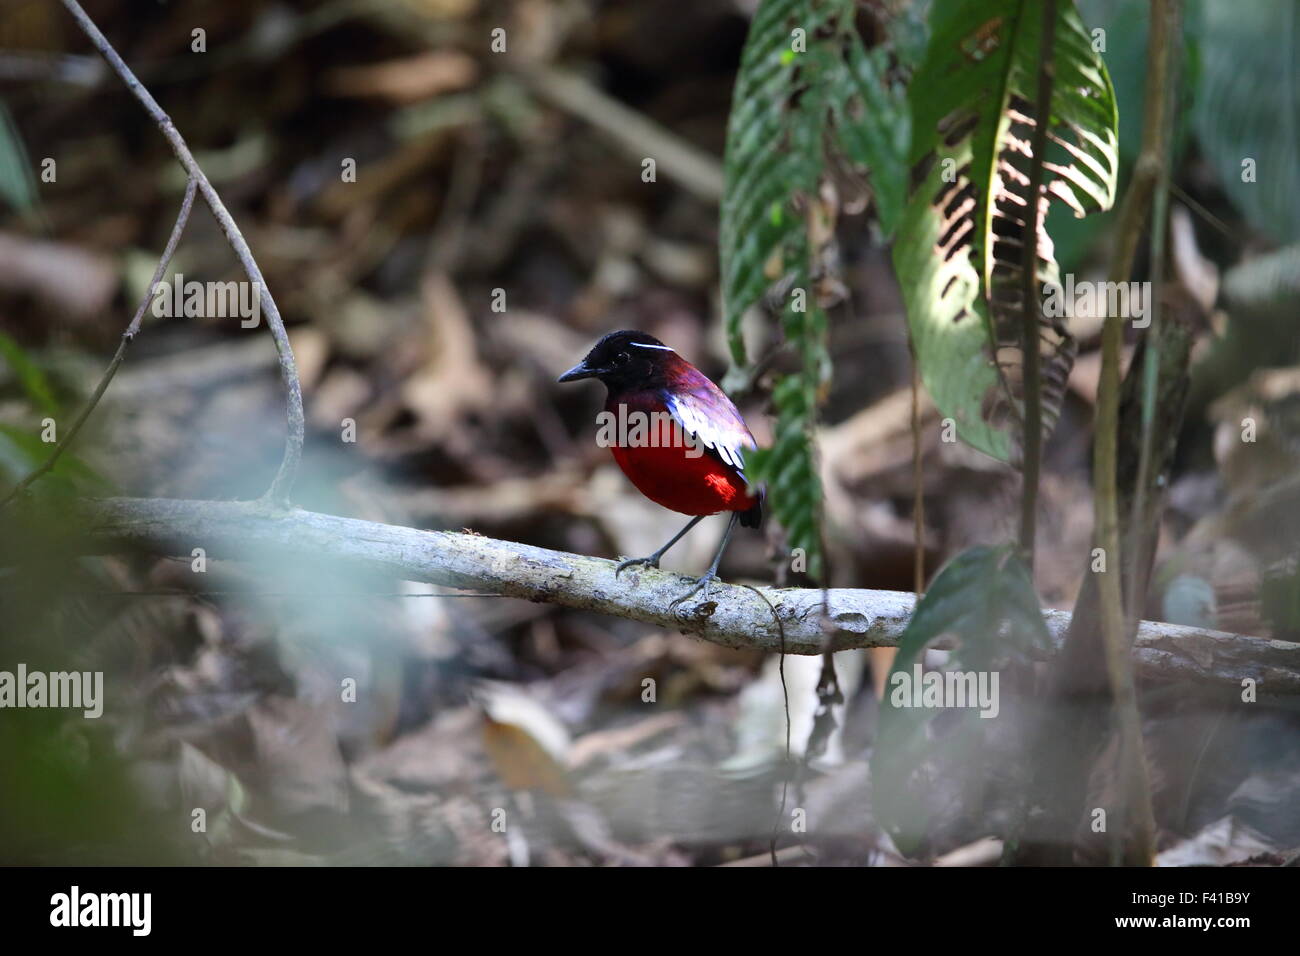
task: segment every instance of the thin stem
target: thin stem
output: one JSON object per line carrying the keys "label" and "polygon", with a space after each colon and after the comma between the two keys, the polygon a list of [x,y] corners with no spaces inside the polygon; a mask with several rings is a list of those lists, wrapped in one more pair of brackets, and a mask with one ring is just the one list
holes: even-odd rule
{"label": "thin stem", "polygon": [[265,315],[275,343],[287,404],[287,430],[284,454],[276,475],[263,499],[282,506],[287,505],[301,458],[305,427],[301,388],[289,339],[279,312],[259,267],[238,227],[171,120],[147,89],[143,86],[103,34],[75,0],[61,1],[96,48],[143,106],[170,144],[178,160],[194,180],[250,280],[259,291],[261,310]]}
{"label": "thin stem", "polygon": [[[1154,823],[1133,670],[1129,654],[1131,617],[1126,615],[1122,582],[1123,566],[1118,517],[1117,461],[1120,351],[1123,343],[1122,316],[1107,316],[1104,323],[1094,453],[1095,522],[1098,547],[1102,548],[1107,570],[1099,576],[1098,583],[1106,667],[1120,734],[1119,769],[1124,797],[1122,807],[1133,815],[1130,861],[1149,866],[1154,858]],[[1170,35],[1166,0],[1153,0],[1148,52],[1149,69],[1145,95],[1143,144],[1121,218],[1121,230],[1111,270],[1111,282],[1128,282],[1148,203],[1165,162],[1167,114],[1174,91],[1168,86]],[[1122,842],[1128,829],[1122,822],[1112,830]],[[1136,609],[1139,596],[1130,592],[1128,599]],[[1122,851],[1122,844],[1116,844],[1116,859]]]}
{"label": "thin stem", "polygon": [[0,502],[0,511],[21,494],[37,480],[53,468],[68,446],[73,442],[100,401],[123,361],[128,347],[140,330],[144,315],[159,283],[174,254],[191,214],[197,183],[192,175],[188,180],[183,201],[167,243],[148,287],[129,325],[123,333],[115,354],[88,401],[72,424],[44,462],[12,488]]}
{"label": "thin stem", "polygon": [[1042,417],[1039,330],[1041,311],[1038,278],[1038,238],[1045,211],[1043,191],[1045,155],[1051,118],[1051,102],[1054,73],[1054,49],[1057,0],[1045,0],[1042,9],[1038,79],[1035,108],[1035,127],[1032,139],[1022,265],[1021,347],[1023,363],[1024,430],[1023,441],[1020,547],[1032,576],[1035,549],[1037,500],[1042,446]]}
{"label": "thin stem", "polygon": [[911,337],[909,332],[909,349],[912,361],[911,378],[911,423],[913,451],[914,519],[914,560],[913,575],[914,590],[919,600],[923,592],[925,581],[925,520],[923,474],[923,451],[921,431],[920,395],[922,384],[920,371]]}
{"label": "thin stem", "polygon": [[[1146,528],[1147,491],[1155,441],[1154,425],[1158,398],[1160,356],[1163,322],[1161,299],[1165,270],[1170,176],[1170,148],[1172,141],[1174,111],[1170,103],[1162,115],[1161,148],[1152,205],[1150,248],[1151,295],[1148,305],[1150,321],[1142,371],[1141,437],[1137,481],[1132,512],[1132,528]],[[1148,558],[1147,539],[1139,530],[1134,536],[1134,559],[1128,564],[1127,593],[1129,597],[1127,625],[1131,634],[1139,615],[1138,583]],[[1166,36],[1177,37],[1181,36],[1181,17],[1180,0],[1162,0],[1164,22],[1160,27]],[[1180,59],[1177,46],[1170,44],[1163,82],[1171,97],[1177,94]],[[1153,8],[1153,18],[1162,11]]]}

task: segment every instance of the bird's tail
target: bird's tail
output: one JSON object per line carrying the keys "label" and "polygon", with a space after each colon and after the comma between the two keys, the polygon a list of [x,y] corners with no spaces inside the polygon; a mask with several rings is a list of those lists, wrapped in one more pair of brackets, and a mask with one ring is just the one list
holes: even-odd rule
{"label": "bird's tail", "polygon": [[760,527],[762,519],[762,507],[765,494],[763,490],[759,489],[755,499],[755,503],[747,510],[741,513],[740,518],[740,524],[744,527],[752,528],[756,529]]}

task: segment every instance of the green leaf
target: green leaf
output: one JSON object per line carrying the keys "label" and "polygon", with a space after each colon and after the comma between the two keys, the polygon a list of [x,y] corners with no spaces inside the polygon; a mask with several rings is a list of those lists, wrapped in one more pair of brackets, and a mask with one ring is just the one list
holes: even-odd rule
{"label": "green leaf", "polygon": [[[766,298],[786,341],[800,357],[800,369],[777,380],[773,394],[778,417],[774,447],[747,457],[747,471],[755,483],[768,483],[770,508],[787,530],[789,546],[806,550],[809,573],[817,578],[822,569],[820,522],[821,492],[812,440],[820,396],[830,376],[831,364],[826,347],[825,304],[836,285],[833,237],[838,204],[820,192],[833,164],[867,178],[871,186],[882,231],[891,233],[901,215],[906,173],[906,97],[900,84],[890,78],[889,49],[866,49],[856,29],[856,0],[763,0],[755,15],[742,55],[729,121],[725,163],[726,185],[721,209],[720,252],[725,323],[733,362],[742,369],[748,363],[740,321],[747,310]],[[919,33],[911,20],[896,34],[913,44]]]}
{"label": "green leaf", "polygon": [[[1282,243],[1300,241],[1300,165],[1296,159],[1300,144],[1300,7],[1295,3],[1242,3],[1237,0],[1202,0],[1202,25],[1198,30],[1201,55],[1201,75],[1193,109],[1193,119],[1198,138],[1228,197],[1252,224]],[[1252,175],[1246,179],[1246,161],[1253,162]]]}
{"label": "green leaf", "polygon": [[[850,6],[841,0],[765,0],[757,10],[742,55],[729,122],[725,162],[725,191],[721,207],[720,248],[725,323],[734,363],[747,365],[740,319],[777,281],[784,291],[781,322],[786,337],[801,352],[802,369],[777,381],[773,394],[778,416],[774,446],[746,456],[747,472],[754,484],[768,484],[767,506],[787,530],[789,548],[804,548],[810,574],[821,574],[820,523],[816,521],[820,492],[812,464],[811,431],[817,403],[807,401],[814,377],[824,365],[824,336],[817,336],[818,323],[807,321],[810,297],[810,250],[806,232],[806,205],[815,195],[828,158],[825,153],[830,114],[828,86],[837,78],[838,42],[824,39],[834,19]],[[800,290],[804,298],[804,312],[795,311],[792,294]],[[810,509],[807,489],[819,489]],[[848,83],[847,71],[838,70],[841,87]]]}
{"label": "green leaf", "polygon": [[5,105],[0,101],[0,197],[18,212],[25,212],[37,204],[38,189],[31,165],[20,135]]}
{"label": "green leaf", "polygon": [[52,389],[42,370],[32,361],[15,341],[4,333],[0,331],[0,357],[13,371],[28,398],[39,411],[52,416],[57,413],[57,402]]}
{"label": "green leaf", "polygon": [[[0,424],[0,487],[6,490],[40,466],[50,456],[54,446],[41,440],[38,435],[11,425]],[[93,469],[75,456],[65,452],[51,470],[32,486],[32,491],[53,495],[71,496],[78,493],[100,493],[110,487],[109,483]]]}
{"label": "green leaf", "polygon": [[906,105],[906,93],[901,84],[891,84],[887,78],[888,50],[883,47],[866,50],[856,33],[849,33],[846,40],[846,63],[856,96],[835,99],[832,104],[840,141],[849,159],[869,172],[881,231],[886,238],[892,236],[901,218],[907,185],[907,153],[910,134],[910,118]]}
{"label": "green leaf", "polygon": [[[889,50],[883,47],[866,50],[854,24],[858,5],[852,0],[763,0],[755,15],[742,55],[730,114],[724,166],[726,187],[721,209],[720,244],[725,322],[735,363],[746,364],[740,321],[746,309],[758,302],[777,278],[766,273],[773,256],[781,253],[784,270],[801,270],[787,246],[806,228],[805,217],[795,207],[796,198],[814,195],[832,157],[840,156],[861,169],[872,184],[882,229],[888,236],[897,223],[905,190],[907,134],[906,91],[886,77]],[[918,27],[905,17],[898,34],[914,40]]]}
{"label": "green leaf", "polygon": [[[944,416],[952,418],[962,438],[981,451],[1006,461],[1018,460],[1023,398],[1020,381],[1023,360],[1019,346],[1021,234],[1028,202],[1028,151],[1036,121],[1033,115],[1040,42],[1040,5],[1029,0],[990,0],[976,4],[945,0],[936,4],[927,56],[910,84],[912,188],[893,255],[923,380]],[[1058,3],[1049,140],[1041,208],[1057,199],[1080,217],[1109,208],[1114,202],[1118,165],[1117,110],[1110,78],[1071,2]],[[1055,425],[1075,348],[1062,319],[1044,315],[1040,327],[1044,430]],[[1050,237],[1039,232],[1038,286],[1060,283]]]}
{"label": "green leaf", "polygon": [[[769,260],[800,235],[804,227],[803,216],[792,211],[792,200],[797,193],[814,194],[824,165],[822,138],[826,120],[820,75],[827,59],[823,47],[815,38],[836,11],[835,5],[807,0],[764,0],[755,15],[741,58],[730,117],[724,162],[725,190],[721,208],[720,251],[725,319],[733,359],[739,366],[747,363],[740,324],[744,311],[760,300],[774,280],[765,272]],[[795,53],[793,30],[804,30],[807,52]]]}
{"label": "green leaf", "polygon": [[944,635],[958,641],[949,658],[949,671],[983,672],[991,689],[992,676],[1003,663],[1051,646],[1030,575],[1011,545],[998,548],[976,547],[956,557],[940,572],[916,609],[900,641],[885,697],[881,702],[879,734],[872,760],[873,812],[902,852],[911,855],[923,846],[932,809],[925,784],[933,764],[950,762],[955,756],[976,763],[986,721],[975,706],[955,710],[956,725],[940,735],[933,726],[937,713],[954,713],[952,706],[941,710],[912,706],[912,688],[927,645]]}
{"label": "green leaf", "polygon": [[1271,626],[1275,636],[1293,640],[1300,633],[1300,569],[1294,561],[1284,561],[1265,570],[1260,591],[1261,615]]}
{"label": "green leaf", "polygon": [[749,473],[768,482],[768,507],[785,529],[789,549],[801,549],[806,558],[806,573],[814,580],[821,579],[824,569],[823,550],[820,529],[822,491],[811,433],[816,404],[815,388],[806,374],[784,375],[777,381],[773,395],[778,414],[772,446],[751,454],[747,461]]}

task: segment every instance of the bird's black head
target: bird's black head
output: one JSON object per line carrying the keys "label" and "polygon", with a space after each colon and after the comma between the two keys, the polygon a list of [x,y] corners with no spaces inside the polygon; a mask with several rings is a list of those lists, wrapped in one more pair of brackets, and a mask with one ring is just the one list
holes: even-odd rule
{"label": "bird's black head", "polygon": [[623,330],[606,334],[590,351],[580,363],[559,377],[560,383],[595,377],[605,383],[611,391],[660,384],[665,380],[669,358],[676,354],[656,338],[646,333],[633,330]]}

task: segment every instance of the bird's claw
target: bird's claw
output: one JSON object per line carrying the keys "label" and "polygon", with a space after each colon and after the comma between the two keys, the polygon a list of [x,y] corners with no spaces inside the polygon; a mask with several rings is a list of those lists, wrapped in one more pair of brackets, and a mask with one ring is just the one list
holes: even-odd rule
{"label": "bird's claw", "polygon": [[685,602],[698,592],[703,590],[703,594],[699,600],[706,601],[709,595],[709,587],[718,577],[710,571],[698,579],[690,590],[670,603],[669,608],[670,613],[675,613],[677,607]]}
{"label": "bird's claw", "polygon": [[616,579],[625,568],[639,565],[658,569],[659,562],[657,557],[651,556],[652,557],[633,558],[622,561],[616,567],[615,573]]}

